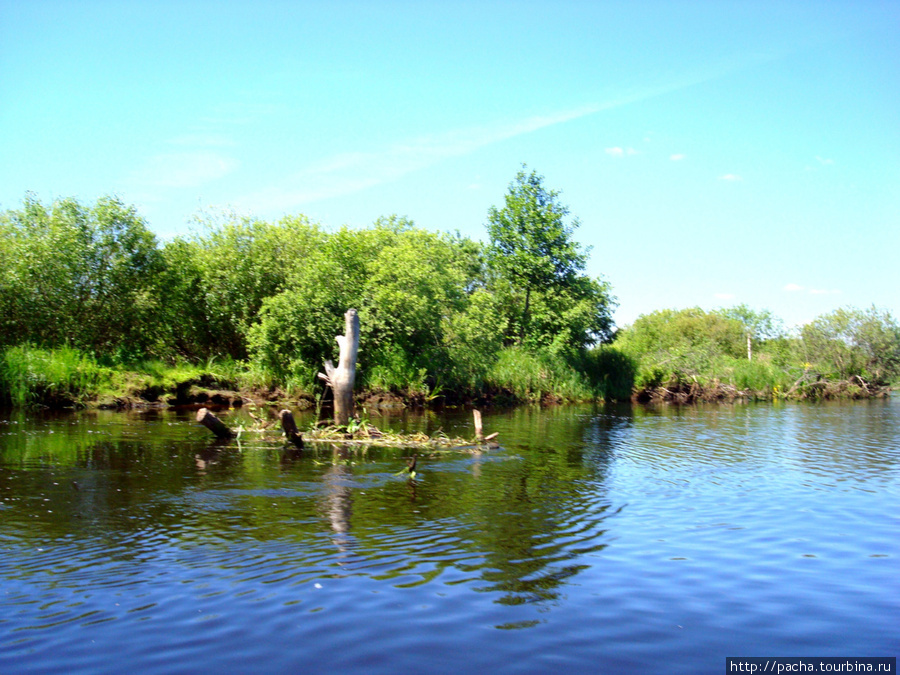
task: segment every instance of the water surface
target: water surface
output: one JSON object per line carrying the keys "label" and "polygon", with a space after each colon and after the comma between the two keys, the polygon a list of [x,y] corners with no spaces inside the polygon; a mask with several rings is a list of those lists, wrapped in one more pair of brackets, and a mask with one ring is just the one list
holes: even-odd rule
{"label": "water surface", "polygon": [[[0,411],[0,672],[118,673],[225,672],[456,672],[478,668],[504,673],[581,672],[722,673],[726,656],[897,656],[900,619],[900,400],[826,404],[748,405],[650,409],[612,406],[523,409],[484,415],[486,431],[500,431],[501,448],[479,453],[463,450],[420,456],[416,480],[397,475],[409,450],[316,446],[296,454],[272,434],[216,445],[188,412],[30,414]],[[373,419],[380,427],[471,435],[468,413],[454,411]],[[238,410],[223,416],[234,425],[251,422]]]}

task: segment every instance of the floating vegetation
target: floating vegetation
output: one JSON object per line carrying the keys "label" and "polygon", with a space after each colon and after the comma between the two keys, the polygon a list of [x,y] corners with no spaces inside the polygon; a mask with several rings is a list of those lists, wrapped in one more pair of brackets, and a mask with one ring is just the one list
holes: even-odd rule
{"label": "floating vegetation", "polygon": [[381,430],[365,421],[353,420],[347,425],[337,426],[330,424],[315,427],[311,430],[302,433],[298,431],[291,412],[283,409],[278,415],[283,428],[279,433],[270,423],[253,415],[256,425],[246,428],[242,426],[231,430],[205,407],[197,412],[197,422],[207,428],[220,439],[239,438],[245,434],[267,434],[288,440],[300,449],[307,443],[329,443],[344,446],[371,446],[409,448],[437,451],[445,450],[478,452],[499,447],[495,440],[497,433],[483,438],[481,434],[480,414],[476,414],[476,438],[450,437],[440,429],[431,436],[424,433],[403,434]]}

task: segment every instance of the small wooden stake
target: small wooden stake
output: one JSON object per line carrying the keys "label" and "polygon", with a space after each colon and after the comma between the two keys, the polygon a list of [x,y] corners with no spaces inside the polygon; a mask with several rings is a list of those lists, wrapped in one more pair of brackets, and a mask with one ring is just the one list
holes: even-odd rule
{"label": "small wooden stake", "polygon": [[303,441],[302,436],[298,429],[292,414],[289,410],[285,409],[279,412],[279,418],[281,422],[282,428],[287,440],[294,444],[297,448],[302,448],[304,444]]}
{"label": "small wooden stake", "polygon": [[474,408],[473,413],[475,430],[475,434],[476,440],[480,441],[484,440],[482,423],[482,419],[481,412]]}
{"label": "small wooden stake", "polygon": [[210,430],[216,437],[225,439],[232,438],[236,435],[220,420],[210,411],[206,408],[202,408],[197,412],[196,421]]}

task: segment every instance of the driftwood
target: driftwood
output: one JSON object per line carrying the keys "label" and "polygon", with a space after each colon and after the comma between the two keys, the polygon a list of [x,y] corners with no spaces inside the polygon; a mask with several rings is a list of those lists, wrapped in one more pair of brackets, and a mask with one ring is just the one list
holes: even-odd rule
{"label": "driftwood", "polygon": [[302,448],[304,444],[302,436],[298,429],[292,414],[289,410],[285,409],[280,411],[279,416],[284,434],[288,441],[297,447]]}
{"label": "driftwood", "polygon": [[359,319],[357,310],[349,309],[345,315],[345,335],[335,336],[339,346],[339,362],[336,369],[330,360],[325,361],[325,373],[319,373],[319,377],[323,380],[332,388],[334,399],[334,425],[339,426],[346,426],[354,412],[354,399],[353,392],[355,380],[356,364],[359,345]]}
{"label": "driftwood", "polygon": [[202,408],[197,412],[196,421],[210,430],[216,437],[226,439],[234,438],[235,434],[220,420],[210,411],[206,408]]}

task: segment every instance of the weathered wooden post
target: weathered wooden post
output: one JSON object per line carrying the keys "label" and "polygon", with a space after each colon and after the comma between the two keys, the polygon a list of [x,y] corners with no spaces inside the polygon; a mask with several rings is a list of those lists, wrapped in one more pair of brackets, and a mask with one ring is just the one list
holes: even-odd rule
{"label": "weathered wooden post", "polygon": [[319,377],[325,381],[333,389],[334,403],[334,422],[338,427],[347,425],[354,412],[354,398],[353,394],[359,342],[359,319],[357,310],[349,309],[345,315],[345,335],[335,336],[339,346],[339,363],[336,369],[330,360],[325,361],[325,374],[319,373]]}
{"label": "weathered wooden post", "polygon": [[475,435],[476,440],[480,442],[484,440],[481,412],[477,409],[474,409],[473,412]]}

